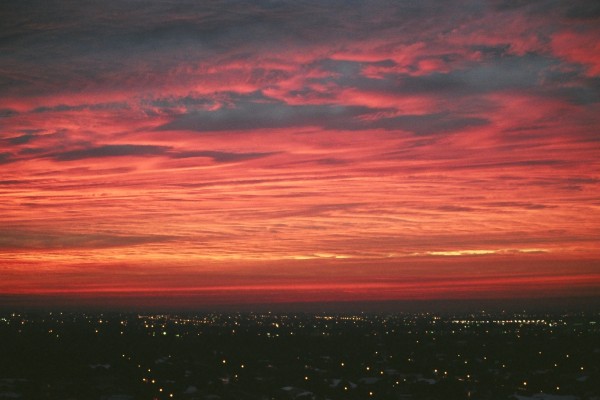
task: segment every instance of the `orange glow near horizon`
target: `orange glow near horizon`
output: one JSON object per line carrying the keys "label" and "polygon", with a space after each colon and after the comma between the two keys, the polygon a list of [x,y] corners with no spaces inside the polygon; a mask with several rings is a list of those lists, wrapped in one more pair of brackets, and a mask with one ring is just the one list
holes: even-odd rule
{"label": "orange glow near horizon", "polygon": [[600,72],[598,20],[586,15],[585,3],[558,2],[541,11],[533,4],[507,7],[459,0],[445,4],[367,3],[343,9],[314,2],[270,6],[260,1],[235,14],[219,3],[175,8],[171,2],[150,2],[147,12],[139,16],[135,2],[119,2],[119,6],[72,5],[34,9],[11,3],[6,15],[14,37],[0,45],[0,296],[70,295],[74,297],[115,296],[126,306],[128,296],[191,296],[198,305],[278,302],[600,296]]}

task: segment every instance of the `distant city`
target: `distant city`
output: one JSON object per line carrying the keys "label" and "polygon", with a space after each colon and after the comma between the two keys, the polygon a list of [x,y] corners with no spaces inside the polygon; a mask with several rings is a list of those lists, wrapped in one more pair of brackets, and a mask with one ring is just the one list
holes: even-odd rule
{"label": "distant city", "polygon": [[410,313],[203,313],[155,314],[58,312],[0,313],[0,399],[87,399],[110,400],[155,399],[214,400],[237,399],[258,400],[419,399],[600,400],[600,313],[586,312],[561,314],[489,312],[460,314]]}

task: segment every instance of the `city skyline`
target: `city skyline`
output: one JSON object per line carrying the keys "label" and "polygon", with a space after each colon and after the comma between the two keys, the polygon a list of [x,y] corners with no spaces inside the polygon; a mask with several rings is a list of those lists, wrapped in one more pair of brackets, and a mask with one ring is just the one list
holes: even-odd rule
{"label": "city skyline", "polygon": [[353,302],[600,297],[600,132],[600,9],[587,1],[456,1],[252,2],[113,1],[97,3],[54,1],[23,1],[0,5],[0,296],[20,305],[72,301],[99,305],[158,304],[202,307],[270,303]]}

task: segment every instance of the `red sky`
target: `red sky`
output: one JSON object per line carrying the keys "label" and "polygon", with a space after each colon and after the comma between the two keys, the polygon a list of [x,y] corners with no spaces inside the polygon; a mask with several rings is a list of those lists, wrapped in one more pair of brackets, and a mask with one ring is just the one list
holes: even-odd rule
{"label": "red sky", "polygon": [[600,296],[600,8],[592,2],[436,1],[386,1],[228,2],[144,1],[73,2],[33,0],[0,5],[0,295],[52,295],[91,299],[118,298],[125,306],[130,296],[181,298],[199,305],[269,302]]}

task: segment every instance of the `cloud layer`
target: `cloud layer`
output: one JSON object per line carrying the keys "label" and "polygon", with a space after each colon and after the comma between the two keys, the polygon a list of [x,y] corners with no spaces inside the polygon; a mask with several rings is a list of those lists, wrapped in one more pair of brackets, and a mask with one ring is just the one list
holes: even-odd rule
{"label": "cloud layer", "polygon": [[[2,5],[0,49],[0,269],[10,277],[0,282],[1,294],[82,292],[92,280],[90,291],[153,290],[174,288],[192,280],[196,288],[231,285],[277,294],[277,299],[300,301],[313,284],[326,300],[349,299],[353,286],[361,299],[478,297],[477,281],[500,297],[534,289],[541,296],[564,281],[563,294],[600,295],[600,213],[600,117],[600,29],[598,8],[587,1],[486,2],[461,0],[445,2],[376,1],[239,2],[145,1],[73,2],[33,0]],[[216,297],[225,302],[243,301],[246,292],[235,290]],[[523,278],[519,268],[536,264],[535,275]],[[115,264],[129,272],[115,276]],[[442,279],[431,284],[431,277],[440,271]],[[385,294],[377,284],[385,279]]]}

